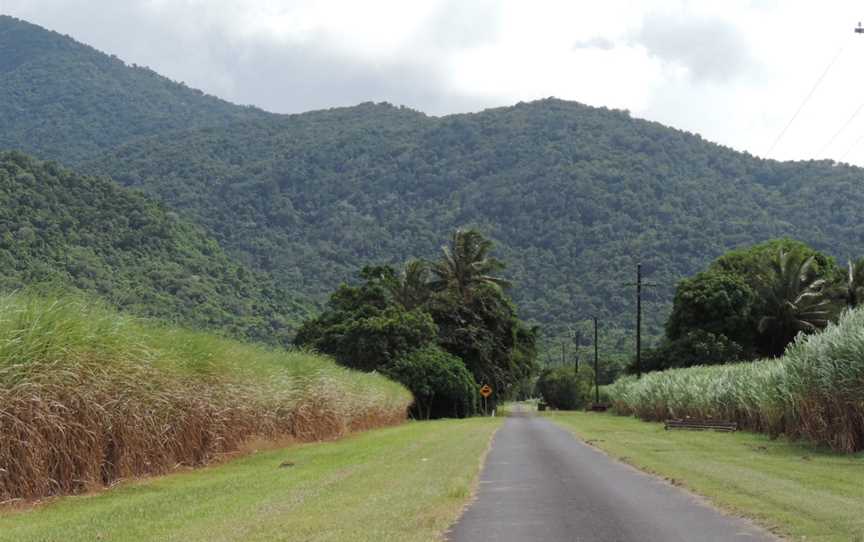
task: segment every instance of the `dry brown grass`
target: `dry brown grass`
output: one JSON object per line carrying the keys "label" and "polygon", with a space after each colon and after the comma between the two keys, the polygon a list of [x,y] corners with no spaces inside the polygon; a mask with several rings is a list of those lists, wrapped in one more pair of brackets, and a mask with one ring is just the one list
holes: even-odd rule
{"label": "dry brown grass", "polygon": [[[338,438],[348,433],[403,422],[411,396],[403,389],[377,376],[353,374],[311,354],[277,352],[196,334],[178,335],[154,329],[146,340],[192,337],[197,341],[194,354],[207,362],[197,361],[194,370],[171,368],[172,352],[161,352],[157,343],[144,350],[139,342],[127,352],[99,346],[97,337],[64,346],[60,335],[53,337],[51,348],[28,351],[31,359],[20,359],[20,347],[11,358],[0,358],[0,502],[80,492],[114,483],[122,479],[164,473],[181,466],[199,466],[244,448],[245,443],[256,439],[313,441]],[[0,325],[0,341],[21,338],[20,327]],[[140,323],[129,321],[126,328],[141,332]]]}

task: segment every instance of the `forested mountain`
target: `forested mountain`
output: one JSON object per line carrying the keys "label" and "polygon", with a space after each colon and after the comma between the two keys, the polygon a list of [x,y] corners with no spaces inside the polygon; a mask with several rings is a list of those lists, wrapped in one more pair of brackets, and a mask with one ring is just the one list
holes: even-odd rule
{"label": "forested mountain", "polygon": [[69,165],[105,147],[128,141],[140,136],[162,133],[173,129],[222,125],[238,119],[265,116],[263,111],[231,104],[169,80],[144,67],[128,66],[118,58],[106,55],[73,39],[11,17],[0,15],[0,149],[15,148],[46,159],[57,159]]}
{"label": "forested mountain", "polygon": [[[728,249],[777,237],[792,236],[842,260],[864,254],[864,231],[858,218],[864,202],[862,169],[825,162],[779,162],[761,159],[707,142],[695,135],[630,117],[629,113],[551,99],[469,114],[437,118],[383,103],[286,116],[231,106],[47,32],[6,17],[0,27],[23,36],[0,38],[0,116],[0,147],[29,149],[65,161],[77,161],[86,172],[108,174],[125,185],[136,187],[204,227],[226,251],[316,303],[366,264],[401,262],[413,256],[433,257],[441,240],[457,227],[474,226],[495,241],[499,257],[507,262],[521,316],[544,324],[546,336],[563,334],[567,326],[598,315],[605,330],[633,328],[635,263],[643,261],[645,278],[657,285],[647,289],[646,319],[649,331],[658,335],[677,281],[698,271]],[[39,100],[20,90],[23,81],[40,81]],[[105,89],[125,89],[113,99],[106,99]]]}
{"label": "forested mountain", "polygon": [[434,255],[440,238],[457,226],[474,225],[494,239],[516,285],[514,296],[524,316],[560,327],[596,315],[620,328],[632,322],[634,289],[624,285],[635,280],[635,262],[643,261],[645,277],[658,285],[649,290],[647,320],[652,327],[660,324],[677,279],[692,273],[729,248],[782,236],[799,238],[839,258],[864,253],[864,232],[856,217],[864,202],[861,170],[827,162],[783,163],[763,160],[706,142],[697,136],[634,118],[625,113],[551,99],[472,114],[433,118],[406,109],[374,104],[236,124],[227,129],[209,129],[151,138],[115,150],[87,166],[147,192],[204,224],[225,247],[316,299],[353,274],[360,264]]}
{"label": "forested mountain", "polygon": [[286,343],[292,331],[294,322],[304,313],[303,308],[291,301],[288,293],[264,276],[232,261],[215,242],[194,226],[140,194],[117,185],[109,180],[74,174],[51,163],[39,162],[20,153],[0,153],[0,290],[5,292],[31,286],[72,288],[100,296],[119,307],[140,315],[175,321],[181,324],[218,330],[237,337],[272,343]]}

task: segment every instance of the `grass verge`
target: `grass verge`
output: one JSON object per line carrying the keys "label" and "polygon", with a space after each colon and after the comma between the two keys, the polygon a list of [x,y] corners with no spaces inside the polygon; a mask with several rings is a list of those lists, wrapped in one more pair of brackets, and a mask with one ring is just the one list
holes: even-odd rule
{"label": "grass verge", "polygon": [[[475,418],[463,420],[412,422],[395,427],[371,431],[334,442],[310,444],[257,453],[223,465],[131,483],[96,494],[61,498],[52,504],[27,511],[0,512],[0,541],[66,542],[104,540],[116,542],[146,540],[181,541],[301,541],[404,542],[436,540],[455,521],[469,497],[491,437],[502,418]],[[279,467],[287,461],[292,466]]]}
{"label": "grass verge", "polygon": [[750,433],[727,434],[689,431],[665,431],[662,424],[643,422],[636,419],[608,414],[576,412],[549,412],[549,418],[572,431],[583,440],[640,469],[654,473],[707,498],[720,507],[754,520],[776,533],[798,540],[825,542],[864,542],[864,453],[851,455],[832,452],[826,449]]}

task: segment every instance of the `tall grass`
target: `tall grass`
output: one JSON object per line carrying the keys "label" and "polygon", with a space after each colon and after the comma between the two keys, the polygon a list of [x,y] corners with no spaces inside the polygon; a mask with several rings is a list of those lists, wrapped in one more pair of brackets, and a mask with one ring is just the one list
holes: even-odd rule
{"label": "tall grass", "polygon": [[352,431],[403,422],[412,397],[406,389],[377,375],[355,373],[337,366],[330,360],[310,353],[280,351],[235,342],[204,333],[160,327],[120,314],[97,303],[77,298],[46,298],[23,294],[0,296],[0,501],[78,492],[96,486],[109,485],[122,478],[161,473],[181,465],[197,466],[240,448],[249,438],[314,440],[335,438]]}
{"label": "tall grass", "polygon": [[798,337],[780,359],[726,365],[669,370],[646,375],[638,380],[632,377],[622,378],[607,388],[615,411],[621,414],[632,414],[647,420],[687,417],[722,419],[736,421],[744,428],[776,435],[784,434],[791,438],[801,438],[827,445],[838,451],[851,452],[864,450],[864,307],[845,313],[837,324],[833,324],[819,334]]}

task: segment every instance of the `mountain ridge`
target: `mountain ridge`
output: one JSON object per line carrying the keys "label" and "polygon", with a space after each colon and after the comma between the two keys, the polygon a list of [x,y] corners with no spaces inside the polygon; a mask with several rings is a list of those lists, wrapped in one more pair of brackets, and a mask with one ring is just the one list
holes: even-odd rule
{"label": "mountain ridge", "polygon": [[[56,134],[58,142],[75,150],[73,160],[83,171],[107,176],[144,192],[204,227],[230,254],[319,304],[341,281],[350,281],[366,263],[398,263],[410,257],[434,257],[442,240],[456,227],[476,226],[498,243],[498,256],[507,261],[521,315],[545,326],[551,336],[569,335],[571,327],[597,315],[612,331],[614,348],[624,349],[627,329],[633,328],[634,292],[624,285],[633,281],[636,263],[642,261],[646,277],[659,284],[646,295],[647,334],[659,334],[676,281],[699,270],[725,250],[778,237],[796,237],[840,259],[864,253],[864,237],[856,217],[862,205],[862,169],[826,161],[781,162],[760,158],[706,140],[699,135],[630,116],[628,111],[592,107],[555,98],[436,118],[405,107],[373,103],[281,116],[232,106],[213,114],[203,105],[199,123],[149,124],[150,133],[133,133],[124,128],[109,142],[91,139],[91,131],[75,128]],[[110,115],[129,121],[128,101],[111,102],[108,114],[85,102],[73,104],[103,124]],[[34,122],[29,131],[0,127],[0,146],[28,146],[27,133],[45,134],[45,127]],[[50,81],[84,85],[72,70],[60,69]],[[156,112],[170,110],[177,94],[157,94]],[[70,111],[44,111],[54,124]],[[11,95],[9,81],[0,81],[0,96]],[[183,91],[181,95],[197,103],[202,97]],[[108,70],[105,77],[130,77]]]}

